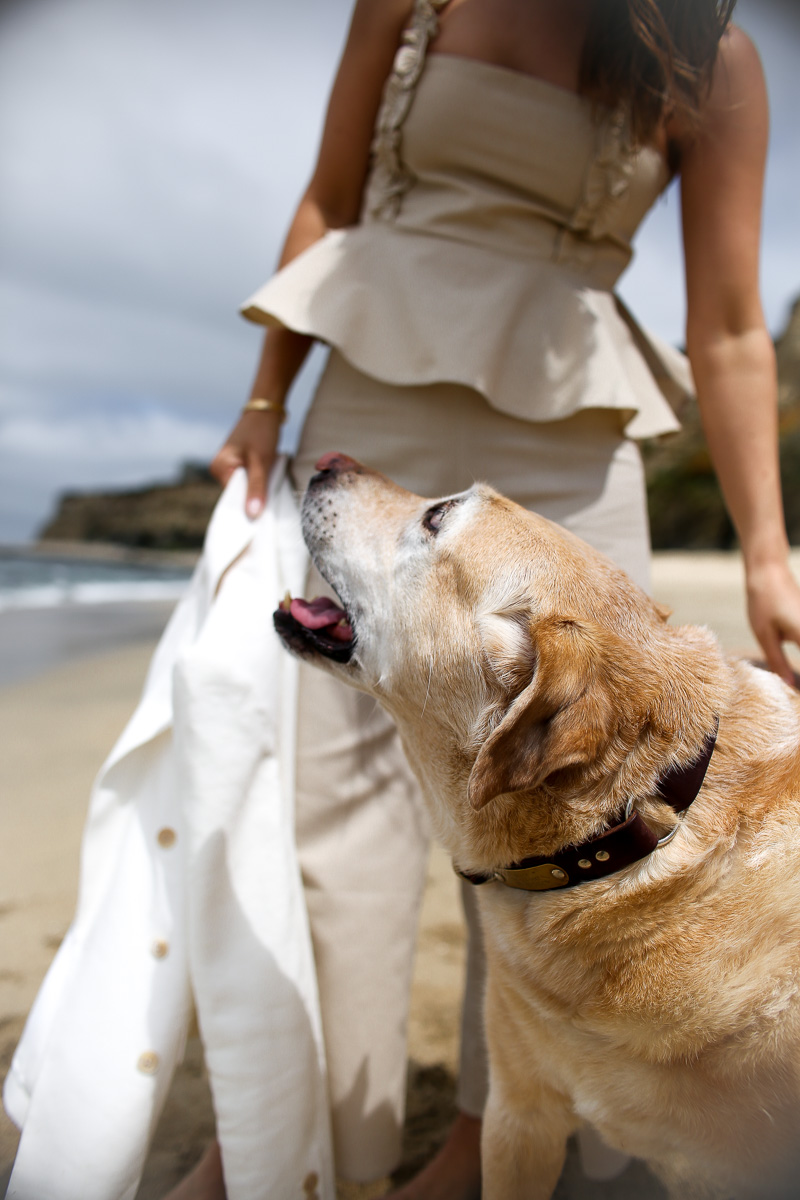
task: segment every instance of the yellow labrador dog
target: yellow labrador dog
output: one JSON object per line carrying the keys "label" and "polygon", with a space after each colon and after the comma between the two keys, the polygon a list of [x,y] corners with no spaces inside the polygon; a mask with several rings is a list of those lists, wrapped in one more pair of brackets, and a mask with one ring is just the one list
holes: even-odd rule
{"label": "yellow labrador dog", "polygon": [[800,711],[797,695],[770,673],[723,656],[707,629],[669,627],[664,612],[609,561],[566,532],[481,485],[440,501],[421,499],[341,454],[323,457],[303,501],[303,528],[314,561],[342,600],[286,601],[275,624],[288,647],[377,698],[395,719],[427,800],[436,833],[458,868],[478,886],[488,959],[486,1014],[491,1080],[483,1134],[484,1200],[546,1200],[561,1173],[567,1138],[583,1122],[591,1122],[610,1144],[648,1161],[675,1196],[798,1197],[800,1192]]}

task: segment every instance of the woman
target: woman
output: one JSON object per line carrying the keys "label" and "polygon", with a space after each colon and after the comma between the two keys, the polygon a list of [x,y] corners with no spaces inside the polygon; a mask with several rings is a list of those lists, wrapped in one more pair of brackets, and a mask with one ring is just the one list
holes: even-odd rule
{"label": "woman", "polygon": [[[687,348],[710,451],[743,549],[750,620],[771,668],[791,680],[781,641],[800,639],[800,593],[790,573],[778,477],[775,363],[757,292],[760,207],[767,138],[767,101],[758,56],[745,34],[729,25],[731,0],[385,0],[357,0],[348,41],[335,82],[316,169],[289,231],[278,276],[249,301],[244,315],[270,325],[248,406],[212,466],[222,483],[241,465],[248,473],[248,514],[259,514],[275,450],[284,400],[314,336],[334,346],[293,467],[300,487],[325,449],[345,450],[424,495],[446,494],[482,476],[519,501],[563,523],[616,559],[646,588],[649,553],[641,466],[633,439],[676,428],[665,398],[681,392],[681,367],[637,328],[610,292],[630,255],[629,239],[673,172],[681,172],[687,296]],[[339,1173],[363,1180],[392,1167],[402,1113],[405,1009],[426,832],[388,722],[329,679],[307,672],[302,677],[298,770],[298,836],[314,936],[330,1068],[334,1132]],[[478,1195],[478,1143],[484,1083],[478,1007],[480,962],[472,952],[462,1056],[461,1114],[441,1154],[401,1197],[462,1197]],[[213,1149],[178,1195],[225,1194],[217,1149]],[[412,30],[391,72],[399,42],[410,21]]]}

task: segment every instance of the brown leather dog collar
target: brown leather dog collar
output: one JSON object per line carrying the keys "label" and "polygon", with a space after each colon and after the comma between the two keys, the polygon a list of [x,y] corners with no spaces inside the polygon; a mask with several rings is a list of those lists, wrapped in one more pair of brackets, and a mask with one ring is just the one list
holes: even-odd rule
{"label": "brown leather dog collar", "polygon": [[[570,887],[610,875],[648,856],[655,849],[671,840],[678,828],[678,823],[669,834],[660,839],[633,808],[632,798],[628,803],[621,822],[599,835],[577,846],[570,846],[549,857],[530,857],[488,874],[472,874],[456,869],[456,873],[474,885],[500,881],[509,887],[532,891],[544,891]],[[678,813],[683,813],[695,799],[702,785],[716,742],[718,727],[717,719],[698,757],[686,766],[672,768],[659,778],[657,788],[662,798]]]}

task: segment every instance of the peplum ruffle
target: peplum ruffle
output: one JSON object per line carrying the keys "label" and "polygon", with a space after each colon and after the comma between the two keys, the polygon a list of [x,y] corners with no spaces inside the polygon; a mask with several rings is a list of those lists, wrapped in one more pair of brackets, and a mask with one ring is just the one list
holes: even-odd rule
{"label": "peplum ruffle", "polygon": [[546,259],[498,254],[497,249],[413,231],[388,223],[369,223],[330,233],[276,274],[241,307],[243,316],[260,324],[285,326],[333,346],[357,369],[384,382],[403,386],[450,382],[476,389],[495,409],[522,419],[547,421],[565,418],[584,408],[618,409],[628,437],[647,438],[679,429],[675,412],[692,392],[692,377],[685,356],[641,328],[616,295],[581,278],[579,271]]}

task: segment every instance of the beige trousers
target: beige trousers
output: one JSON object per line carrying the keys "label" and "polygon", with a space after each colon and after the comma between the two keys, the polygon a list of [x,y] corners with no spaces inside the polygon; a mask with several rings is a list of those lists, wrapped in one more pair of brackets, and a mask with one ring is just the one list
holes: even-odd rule
{"label": "beige trousers", "polygon": [[[375,702],[316,669],[301,664],[297,758],[297,833],[317,966],[330,1077],[331,1104],[337,1172],[348,1179],[366,1180],[386,1174],[398,1161],[405,1099],[407,1014],[419,907],[424,883],[429,833],[419,794],[392,723]],[[383,472],[411,491],[433,498],[464,490],[476,480],[486,481],[522,505],[564,525],[617,561],[646,589],[649,585],[649,547],[643,474],[638,448],[621,434],[618,412],[591,409],[559,422],[525,422],[494,411],[476,392],[455,384],[397,388],[361,375],[333,351],[311,410],[293,466],[295,484],[304,490],[317,459],[328,450],[340,450]],[[483,963],[473,887],[464,885],[470,944],[462,1026],[459,1104],[463,1111],[480,1114],[486,1093],[486,1061],[482,1030]],[[330,590],[314,571],[307,596]]]}

